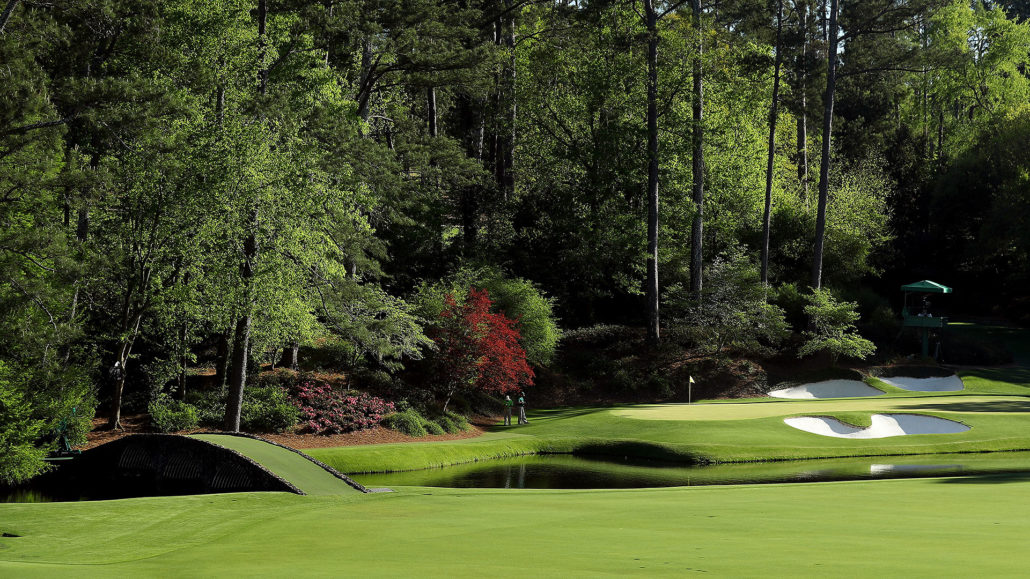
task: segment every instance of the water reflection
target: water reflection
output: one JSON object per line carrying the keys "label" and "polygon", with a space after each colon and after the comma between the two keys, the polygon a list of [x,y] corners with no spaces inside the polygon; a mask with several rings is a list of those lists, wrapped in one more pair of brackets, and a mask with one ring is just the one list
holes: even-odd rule
{"label": "water reflection", "polygon": [[530,456],[495,460],[426,470],[384,474],[351,475],[359,482],[372,487],[421,486],[460,488],[524,488],[547,489],[636,488],[677,486],[806,482],[922,477],[943,477],[1022,472],[1030,473],[1030,452],[909,456],[886,460],[882,457],[794,461],[700,466],[681,466],[628,459],[614,460],[558,455]]}

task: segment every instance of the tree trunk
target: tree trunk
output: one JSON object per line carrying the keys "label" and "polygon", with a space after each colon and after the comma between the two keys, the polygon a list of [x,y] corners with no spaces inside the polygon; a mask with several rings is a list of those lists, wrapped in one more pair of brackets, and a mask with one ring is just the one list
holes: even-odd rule
{"label": "tree trunk", "polygon": [[838,35],[838,0],[831,0],[831,5],[829,19],[829,35],[830,41],[827,50],[827,81],[824,103],[824,112],[818,207],[812,269],[811,285],[813,289],[820,289],[822,285],[822,271],[826,218],[826,207],[828,195],[828,178],[829,180],[833,112],[837,63]]}
{"label": "tree trunk", "polygon": [[761,255],[761,281],[768,286],[768,271],[771,219],[771,203],[775,149],[775,138],[778,109],[781,57],[782,49],[781,43],[783,0],[777,0],[777,23],[775,47],[774,74],[774,80],[769,117],[769,127],[765,199],[763,219],[763,237]]}
{"label": "tree trunk", "polygon": [[[485,129],[485,120],[479,100],[466,96],[462,101],[462,128],[466,141],[466,155],[482,164],[483,160]],[[460,202],[463,236],[463,244],[466,255],[471,255],[477,243],[480,199],[482,186],[478,183],[463,187]]]}
{"label": "tree trunk", "polygon": [[807,74],[809,45],[808,34],[808,20],[809,8],[807,2],[799,5],[802,42],[802,49],[799,57],[798,76],[799,113],[797,121],[798,175],[799,183],[801,187],[801,199],[807,206],[809,195],[809,163],[807,145],[807,119],[808,115],[807,100]]}
{"label": "tree trunk", "polygon": [[180,330],[180,342],[179,371],[177,377],[177,393],[180,400],[185,400],[187,381],[187,369],[189,348],[187,344],[188,336],[188,324],[182,323]]}
{"label": "tree trunk", "polygon": [[9,0],[3,12],[0,16],[0,33],[2,33],[13,12],[20,0]]}
{"label": "tree trunk", "polygon": [[248,368],[249,343],[253,302],[252,289],[254,273],[254,262],[258,253],[256,234],[259,216],[258,208],[253,208],[250,218],[250,231],[244,245],[244,259],[241,276],[244,289],[244,297],[243,310],[237,322],[232,354],[232,364],[226,409],[223,428],[234,433],[239,431],[243,395]]}
{"label": "tree trunk", "polygon": [[438,135],[437,118],[437,108],[435,87],[430,86],[427,90],[427,111],[429,136],[435,139]]}
{"label": "tree trunk", "polygon": [[697,37],[697,53],[693,65],[693,116],[692,139],[693,158],[692,169],[692,198],[697,208],[692,224],[691,233],[691,273],[690,277],[691,293],[695,300],[700,300],[702,289],[704,194],[703,120],[703,69],[702,65],[703,49],[703,42],[700,0],[693,0],[692,6]]}
{"label": "tree trunk", "polygon": [[283,348],[283,354],[280,362],[280,366],[288,368],[294,371],[298,371],[299,367],[299,360],[298,356],[299,352],[299,342],[295,341]]}
{"label": "tree trunk", "polygon": [[232,368],[223,427],[224,431],[239,432],[243,394],[247,375],[248,361],[249,339],[251,328],[251,314],[247,311],[238,319],[232,353]]}
{"label": "tree trunk", "polygon": [[359,91],[357,96],[358,110],[358,114],[363,123],[368,121],[369,115],[369,100],[371,95],[373,82],[370,79],[372,63],[372,48],[371,39],[366,36],[362,41],[362,47],[361,68],[359,80]]}
{"label": "tree trunk", "polygon": [[648,218],[647,225],[648,245],[646,295],[648,307],[648,341],[652,344],[658,344],[660,340],[658,260],[659,181],[657,91],[658,73],[657,68],[658,36],[656,11],[652,0],[644,0],[646,24],[648,36],[647,77],[647,107],[648,179],[647,184],[648,206]]}
{"label": "tree trunk", "polygon": [[266,34],[267,14],[267,0],[258,0],[258,57],[260,62],[258,75],[259,79],[259,94],[263,96],[266,94],[268,78],[268,69],[265,61],[267,57],[267,38]]}
{"label": "tree trunk", "polygon": [[233,335],[231,327],[236,325],[234,321],[229,329],[219,335],[217,347],[215,373],[216,388],[220,388],[225,384],[227,375],[230,367],[230,347],[233,339]]}
{"label": "tree trunk", "polygon": [[516,31],[515,12],[512,8],[512,0],[506,0],[505,5],[509,11],[505,29],[502,35],[504,44],[508,53],[508,59],[502,72],[502,102],[504,106],[504,120],[498,140],[497,162],[498,170],[497,180],[502,199],[506,201],[513,196],[515,180],[513,171],[517,107],[516,94],[516,62],[515,55]]}

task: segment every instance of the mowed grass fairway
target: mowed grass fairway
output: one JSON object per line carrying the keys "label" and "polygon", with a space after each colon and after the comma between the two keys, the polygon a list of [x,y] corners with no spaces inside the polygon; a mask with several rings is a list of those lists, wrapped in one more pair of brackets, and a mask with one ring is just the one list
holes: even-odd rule
{"label": "mowed grass fairway", "polygon": [[0,576],[321,576],[567,577],[683,575],[703,572],[726,576],[1019,576],[1030,564],[1024,541],[1030,532],[1030,481],[1018,478],[973,478],[601,491],[450,490],[404,487],[394,494],[303,497],[278,493],[155,498],[86,503],[0,505],[1,530],[23,536],[0,539]]}

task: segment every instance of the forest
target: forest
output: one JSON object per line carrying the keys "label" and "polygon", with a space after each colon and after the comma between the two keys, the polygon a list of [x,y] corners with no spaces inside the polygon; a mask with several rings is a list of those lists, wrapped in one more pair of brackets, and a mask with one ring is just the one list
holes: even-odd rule
{"label": "forest", "polygon": [[[98,418],[119,429],[123,413],[182,414],[227,430],[338,426],[317,423],[318,404],[361,414],[347,423],[359,428],[390,415],[460,417],[534,383],[541,392],[605,381],[621,384],[636,398],[680,396],[666,376],[670,358],[690,359],[692,377],[720,364],[826,355],[837,361],[892,355],[903,284],[928,278],[956,289],[944,304],[949,313],[1030,322],[1030,2],[1013,0],[0,0],[0,483],[33,477],[62,435],[79,444]],[[278,367],[332,373],[323,384],[267,371]],[[640,358],[610,360],[612,342]]]}

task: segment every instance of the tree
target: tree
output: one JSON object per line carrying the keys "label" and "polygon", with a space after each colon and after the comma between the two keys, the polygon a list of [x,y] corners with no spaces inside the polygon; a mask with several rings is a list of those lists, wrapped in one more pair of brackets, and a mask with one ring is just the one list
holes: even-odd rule
{"label": "tree", "polygon": [[804,332],[807,340],[799,351],[799,356],[803,357],[823,350],[831,355],[831,363],[835,366],[840,356],[864,359],[875,352],[875,345],[858,334],[855,325],[860,315],[855,311],[857,304],[853,302],[838,302],[828,289],[814,290],[809,299],[809,304],[805,306],[805,312],[812,323],[812,330]]}
{"label": "tree", "polygon": [[487,290],[469,289],[468,299],[461,303],[457,302],[453,294],[446,295],[446,309],[442,312],[433,338],[438,350],[435,361],[437,386],[444,398],[443,409],[445,413],[453,396],[458,393],[473,391],[491,392],[501,394],[514,392],[533,383],[534,373],[526,361],[525,350],[521,347],[514,321],[501,314],[489,313],[491,302]]}

